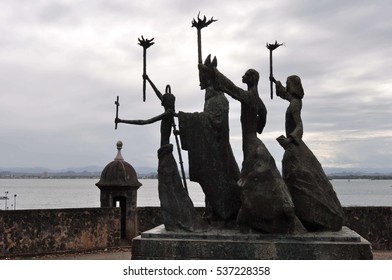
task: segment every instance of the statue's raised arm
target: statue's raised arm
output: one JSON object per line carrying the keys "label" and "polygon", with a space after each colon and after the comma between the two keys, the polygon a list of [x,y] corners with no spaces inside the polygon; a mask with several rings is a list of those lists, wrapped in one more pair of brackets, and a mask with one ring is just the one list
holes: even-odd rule
{"label": "statue's raised arm", "polygon": [[245,231],[250,228],[271,233],[284,233],[302,231],[303,227],[295,215],[294,206],[288,191],[276,166],[275,161],[261,140],[257,137],[257,133],[261,133],[266,123],[267,109],[258,94],[258,88],[259,74],[256,70],[252,69],[247,70],[242,78],[242,82],[247,85],[247,89],[243,89],[237,86],[224,75],[217,70],[213,62],[211,65],[206,67],[199,64],[199,69],[200,73],[213,73],[211,79],[214,83],[214,89],[226,93],[241,103],[241,114],[243,157],[242,168],[240,178],[237,183],[241,193],[241,206],[238,213],[236,221],[239,226]]}
{"label": "statue's raised arm", "polygon": [[165,111],[161,114],[146,120],[126,120],[120,119],[117,115],[115,121],[116,125],[119,123],[123,123],[137,125],[145,125],[153,123],[161,120],[161,147],[170,143],[170,137],[172,129],[174,122],[174,116],[176,116],[175,109],[175,96],[169,91],[170,87],[167,87],[168,91],[161,97],[162,103],[163,108],[164,107]]}
{"label": "statue's raised arm", "polygon": [[303,134],[303,123],[301,118],[302,102],[304,95],[301,79],[295,75],[291,75],[287,79],[285,88],[281,82],[271,79],[276,85],[276,95],[289,102],[285,117],[286,121],[285,124],[286,136],[282,135],[276,139],[285,150],[282,162],[282,175],[293,199],[297,215],[308,231],[323,231],[328,230],[337,231],[341,229],[344,219],[344,214],[339,200],[330,182],[317,158],[304,142],[302,138]]}
{"label": "statue's raised arm", "polygon": [[241,102],[247,102],[248,99],[246,94],[245,93],[246,91],[239,87],[235,85],[232,81],[219,71],[216,67],[216,63],[213,63],[217,61],[215,57],[211,65],[207,66],[204,64],[199,64],[199,71],[200,75],[208,76],[211,72],[212,71],[213,73],[214,85],[213,85],[216,90],[221,91],[226,93],[235,99]]}
{"label": "statue's raised arm", "polygon": [[280,81],[274,81],[276,85],[276,94],[281,98],[289,102],[289,106],[286,114],[286,118],[285,129],[287,138],[281,135],[278,139],[278,141],[283,148],[287,149],[291,143],[298,145],[302,141],[303,131],[303,123],[301,117],[302,104],[302,100],[304,93],[301,82],[300,77],[293,75],[287,78],[287,85],[285,88]]}
{"label": "statue's raised arm", "polygon": [[162,101],[163,97],[162,93],[159,90],[152,81],[149,77],[148,75],[144,74],[143,75],[143,79],[147,80],[154,91],[158,98]]}

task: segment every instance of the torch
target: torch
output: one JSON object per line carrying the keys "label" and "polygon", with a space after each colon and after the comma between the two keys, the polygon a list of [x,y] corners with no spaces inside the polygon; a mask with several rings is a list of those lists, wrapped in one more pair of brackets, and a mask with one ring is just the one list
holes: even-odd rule
{"label": "torch", "polygon": [[202,64],[202,57],[201,38],[201,29],[208,26],[209,25],[213,22],[217,21],[218,20],[214,20],[212,16],[207,22],[207,20],[205,16],[204,17],[202,20],[199,16],[200,15],[200,11],[198,15],[198,20],[193,19],[192,23],[192,27],[196,27],[197,29],[198,50],[198,63],[201,64]]}
{"label": "torch", "polygon": [[154,44],[154,42],[151,42],[155,39],[154,38],[150,39],[144,39],[144,37],[142,35],[140,40],[140,38],[138,38],[139,43],[138,44],[143,47],[143,102],[147,101],[146,100],[146,80],[144,77],[146,74],[146,58],[147,48],[148,48]]}
{"label": "torch", "polygon": [[[276,40],[274,44],[271,44],[267,43],[266,46],[269,49],[270,53],[270,77],[273,77],[273,63],[272,54],[273,50],[274,50],[279,47],[285,44],[283,43],[279,44]],[[270,91],[271,99],[273,99],[273,81],[270,81]]]}

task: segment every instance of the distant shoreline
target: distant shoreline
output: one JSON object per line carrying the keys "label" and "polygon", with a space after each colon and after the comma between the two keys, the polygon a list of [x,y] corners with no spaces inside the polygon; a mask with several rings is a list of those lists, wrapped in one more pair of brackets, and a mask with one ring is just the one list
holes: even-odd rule
{"label": "distant shoreline", "polygon": [[327,177],[331,180],[337,179],[350,180],[354,180],[358,179],[365,180],[390,180],[392,179],[392,175],[330,175]]}
{"label": "distant shoreline", "polygon": [[[42,174],[27,174],[19,175],[15,174],[10,176],[0,176],[0,179],[95,179],[99,180],[101,175],[75,175],[71,176],[67,175],[52,175],[42,176]],[[386,175],[328,175],[329,180],[392,180],[392,175]],[[148,174],[146,175],[142,174],[138,175],[138,179],[157,179],[157,174]]]}
{"label": "distant shoreline", "polygon": [[[88,174],[84,175],[78,174],[69,175],[45,174],[46,175],[40,174],[18,174],[4,175],[0,175],[0,179],[95,179],[99,180],[101,175],[100,173],[98,174]],[[157,174],[138,174],[137,178],[140,179],[157,179]]]}

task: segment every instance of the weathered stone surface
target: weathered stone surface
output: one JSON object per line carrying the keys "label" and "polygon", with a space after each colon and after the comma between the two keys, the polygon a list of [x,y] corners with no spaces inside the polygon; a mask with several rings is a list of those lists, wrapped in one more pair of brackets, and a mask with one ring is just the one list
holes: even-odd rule
{"label": "weathered stone surface", "polygon": [[117,202],[121,208],[121,237],[125,239],[130,243],[134,237],[138,235],[137,220],[137,190],[142,185],[137,179],[137,175],[132,165],[125,161],[121,153],[123,143],[118,140],[117,145],[118,151],[114,161],[110,162],[103,170],[99,182],[95,184],[100,190],[100,203],[101,207],[116,207]]}
{"label": "weathered stone surface", "polygon": [[0,211],[0,214],[0,256],[31,254],[35,255],[47,253],[66,252],[109,248],[118,246],[120,242],[120,208],[82,208],[78,209],[61,209]]}
{"label": "weathered stone surface", "polygon": [[255,139],[253,145],[251,145],[254,150],[243,164],[239,185],[241,189],[241,196],[242,204],[237,219],[237,223],[241,226],[248,226],[254,229],[269,233],[286,233],[304,229],[295,215],[293,202],[285,184],[276,166],[273,158],[263,144],[259,139]]}
{"label": "weathered stone surface", "polygon": [[132,259],[218,259],[222,260],[227,259],[236,259],[240,260],[253,259],[284,260],[317,260],[372,259],[372,253],[370,243],[354,232],[347,228],[343,228],[340,232],[329,232],[307,233],[294,235],[278,234],[262,234],[256,233],[242,234],[236,231],[226,229],[224,230],[213,230],[203,233],[168,232],[161,226],[144,233],[133,240],[132,249]]}
{"label": "weathered stone surface", "polygon": [[302,142],[298,145],[293,145],[285,151],[282,163],[282,169],[283,177],[290,191],[295,207],[296,214],[307,229],[312,231],[319,230],[340,230],[343,224],[344,218],[343,210],[332,185],[325,174],[320,164],[316,158],[306,145]]}
{"label": "weathered stone surface", "polygon": [[198,212],[195,209],[193,203],[186,192],[183,186],[176,162],[172,154],[173,149],[173,145],[169,144],[161,147],[158,151],[159,164],[158,167],[158,189],[163,221],[166,229],[172,231],[182,230],[191,231],[207,230],[207,224],[202,219]]}
{"label": "weathered stone surface", "polygon": [[121,150],[123,145],[122,141],[118,141],[117,144],[118,153],[116,157],[113,161],[106,165],[101,174],[100,180],[95,185],[101,189],[124,188],[132,189],[133,188],[137,190],[142,184],[138,181],[136,172],[131,164],[125,161],[124,160],[121,154]]}
{"label": "weathered stone surface", "polygon": [[284,180],[290,191],[295,207],[296,214],[307,229],[311,231],[330,230],[340,230],[343,224],[344,216],[342,207],[332,186],[324,172],[320,163],[303,141],[303,125],[301,117],[302,101],[304,94],[300,78],[294,75],[287,78],[287,88],[283,87],[279,81],[275,81],[276,85],[276,93],[283,99],[288,101],[289,105],[286,112],[286,121],[285,125],[286,133],[286,137],[282,135],[277,140],[285,150],[284,156],[282,162],[282,171]]}
{"label": "weathered stone surface", "polygon": [[179,112],[179,119],[182,148],[188,150],[189,166],[189,177],[191,181],[198,182],[202,188],[206,198],[206,202],[210,207],[211,213],[214,219],[219,219],[226,220],[235,219],[240,205],[240,196],[237,184],[239,177],[239,170],[231,150],[229,142],[228,131],[227,135],[223,135],[213,127],[209,115],[202,113],[185,113]]}
{"label": "weathered stone surface", "polygon": [[257,133],[261,134],[266,123],[267,110],[259,96],[257,87],[258,85],[259,75],[257,71],[253,69],[248,69],[241,80],[247,85],[247,90],[241,89],[214,67],[206,67],[199,66],[200,71],[207,73],[211,72],[211,68],[214,75],[214,85],[215,89],[225,92],[241,103],[241,117],[243,145],[243,152],[244,156],[240,178],[238,184],[241,190],[241,207],[237,219],[237,223],[243,227],[248,227],[265,232],[274,233],[285,233],[305,230],[295,215],[294,206],[287,188],[279,172],[276,167],[275,161],[261,140],[257,137]]}
{"label": "weathered stone surface", "polygon": [[366,239],[370,241],[372,244],[373,249],[380,250],[392,250],[392,207],[344,207],[345,219],[345,225],[351,228]]}
{"label": "weathered stone surface", "polygon": [[[240,174],[239,169],[234,157],[229,140],[229,105],[228,101],[222,92],[216,90],[212,87],[211,73],[204,74],[201,70],[199,74],[201,88],[206,90],[205,97],[204,111],[199,113],[189,113],[179,112],[179,129],[181,138],[182,148],[188,151],[189,165],[189,179],[200,184],[206,196],[207,214],[206,216],[213,220],[222,220],[226,221],[235,219],[241,203],[239,190],[237,184]],[[209,56],[204,65],[216,65],[216,59],[212,63]]]}
{"label": "weathered stone surface", "polygon": [[[392,232],[392,207],[343,207],[346,219],[345,225],[359,234],[371,243],[374,250],[392,250],[392,242],[390,238]],[[0,254],[0,257],[20,255],[20,236],[28,234],[28,232],[37,232],[33,227],[27,226],[26,222],[16,222],[25,219],[31,221],[31,225],[40,226],[40,231],[46,231],[50,232],[49,236],[53,236],[55,231],[60,228],[53,224],[60,222],[51,218],[53,223],[35,224],[37,219],[41,221],[42,217],[53,217],[56,213],[63,212],[64,209],[48,209],[44,210],[34,210],[0,211],[0,252],[4,253],[5,244],[15,243],[13,250],[7,251],[5,256]],[[95,228],[83,222],[84,216],[78,214],[81,212],[90,211],[94,218],[104,223],[107,218],[111,221],[108,227],[103,226],[100,228],[110,230],[110,233],[106,234],[105,230],[100,231],[97,236],[110,238],[114,243],[109,242],[98,247],[83,247],[83,250],[89,250],[117,246],[120,237],[119,220],[120,211],[119,208],[90,208],[88,209],[70,209],[65,211],[75,212],[79,217],[72,226],[75,232],[83,232],[86,230],[94,231]],[[142,232],[149,230],[162,224],[161,210],[160,207],[138,207],[139,228]],[[54,253],[58,252],[62,246],[46,247],[40,246],[40,251],[28,251],[29,247],[24,245],[25,253],[29,254],[50,253]],[[3,234],[5,231],[12,233],[6,241]],[[195,207],[200,214],[204,211],[204,207]],[[47,238],[47,235],[41,234],[33,238]],[[70,248],[68,252],[82,250],[80,249]],[[44,241],[34,240],[35,244],[40,244]],[[49,212],[54,214],[49,214],[41,215],[41,212]],[[61,215],[62,219],[66,219],[67,215]],[[30,216],[40,216],[36,219]],[[30,214],[30,212],[37,212],[34,214]],[[93,244],[88,242],[84,244]],[[83,228],[86,225],[87,229]],[[72,243],[77,245],[77,242]]]}
{"label": "weathered stone surface", "polygon": [[[158,151],[158,188],[163,221],[167,230],[185,230],[189,231],[204,230],[208,227],[195,210],[193,204],[182,184],[177,165],[172,154],[173,147],[170,143],[170,136],[173,128],[175,128],[174,118],[175,112],[175,97],[171,92],[170,84],[166,86],[165,94],[162,95],[161,93],[147,75],[144,72],[143,78],[150,83],[158,98],[162,101],[162,106],[166,109],[164,113],[147,120],[121,120],[117,116],[114,123],[124,123],[136,125],[147,125],[161,120],[161,145]],[[182,170],[183,176],[185,177],[184,170]]]}
{"label": "weathered stone surface", "polygon": [[[371,243],[374,250],[392,250],[392,241],[390,237],[392,234],[392,207],[343,207],[345,218],[344,225],[356,232]],[[149,230],[162,224],[162,220],[159,207],[138,207],[139,227],[140,233]],[[201,213],[204,211],[204,207],[196,207],[196,210]],[[1,224],[1,214],[0,216],[0,226]]]}

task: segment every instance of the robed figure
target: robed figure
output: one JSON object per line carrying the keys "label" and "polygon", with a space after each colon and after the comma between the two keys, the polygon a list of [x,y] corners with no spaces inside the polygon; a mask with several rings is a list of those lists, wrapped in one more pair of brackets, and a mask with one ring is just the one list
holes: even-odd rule
{"label": "robed figure", "polygon": [[[198,182],[201,186],[206,198],[206,202],[207,216],[211,221],[218,220],[226,222],[235,220],[241,203],[237,182],[240,176],[240,172],[234,157],[229,140],[229,104],[227,99],[222,92],[216,90],[213,86],[212,73],[199,72],[200,84],[201,89],[205,89],[205,98],[204,111],[192,113],[179,112],[178,116],[179,120],[179,129],[181,140],[182,148],[188,151],[189,167],[189,177],[191,181]],[[209,55],[204,64],[208,68],[213,64],[216,68],[217,60],[211,60]]]}
{"label": "robed figure", "polygon": [[320,163],[312,152],[303,141],[303,123],[301,117],[302,101],[304,93],[300,77],[294,75],[287,77],[286,87],[271,77],[271,79],[276,85],[276,94],[283,99],[290,102],[286,112],[286,120],[285,124],[286,136],[281,136],[277,139],[280,144],[285,150],[284,156],[282,162],[282,174],[286,184],[290,191],[295,207],[296,214],[306,228],[310,231],[316,231],[331,230],[336,231],[340,230],[343,224],[344,218],[343,210],[331,183],[324,172]]}
{"label": "robed figure", "polygon": [[164,113],[147,120],[123,120],[116,117],[115,123],[124,123],[138,125],[145,125],[161,121],[161,145],[158,151],[158,190],[161,208],[163,222],[166,230],[173,231],[185,230],[188,231],[203,231],[207,230],[207,225],[194,207],[193,203],[183,185],[176,162],[173,156],[173,145],[169,143],[173,125],[175,113],[175,97],[171,92],[169,84],[166,88],[165,94],[163,96],[146,74],[144,77],[150,84],[158,97],[162,101],[162,105],[165,109]]}
{"label": "robed figure", "polygon": [[242,81],[247,85],[247,89],[245,90],[237,86],[213,66],[208,70],[205,65],[201,65],[203,72],[208,73],[212,70],[214,77],[214,86],[215,90],[223,91],[241,103],[241,117],[243,148],[244,157],[240,177],[238,184],[241,195],[241,206],[237,218],[237,223],[241,228],[241,230],[254,229],[260,231],[271,233],[293,233],[304,229],[295,214],[293,202],[286,186],[276,166],[275,161],[263,143],[256,135],[262,132],[266,123],[267,110],[259,96],[257,88],[259,77],[258,71],[250,68],[243,76]]}

